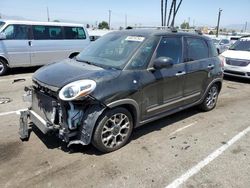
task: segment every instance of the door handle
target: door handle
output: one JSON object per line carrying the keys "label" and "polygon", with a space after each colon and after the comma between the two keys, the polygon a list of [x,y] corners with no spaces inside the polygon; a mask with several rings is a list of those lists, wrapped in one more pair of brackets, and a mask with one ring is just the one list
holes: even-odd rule
{"label": "door handle", "polygon": [[207,69],[208,68],[209,69],[213,69],[214,67],[214,65],[210,65],[212,64],[208,65]]}
{"label": "door handle", "polygon": [[31,46],[32,46],[32,41],[28,41],[28,45]]}
{"label": "door handle", "polygon": [[184,71],[180,71],[175,74],[177,76],[185,75],[187,73]]}

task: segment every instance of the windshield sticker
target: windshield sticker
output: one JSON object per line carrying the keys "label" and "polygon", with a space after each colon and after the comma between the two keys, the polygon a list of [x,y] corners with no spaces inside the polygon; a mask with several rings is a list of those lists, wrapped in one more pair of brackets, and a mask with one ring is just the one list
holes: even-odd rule
{"label": "windshield sticker", "polygon": [[145,37],[133,36],[129,36],[124,40],[129,41],[142,42],[144,42],[142,41],[146,38]]}

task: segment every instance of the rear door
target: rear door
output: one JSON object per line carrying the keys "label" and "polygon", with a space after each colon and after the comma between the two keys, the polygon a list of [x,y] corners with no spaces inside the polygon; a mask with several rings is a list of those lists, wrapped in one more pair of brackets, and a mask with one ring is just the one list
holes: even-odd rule
{"label": "rear door", "polygon": [[10,67],[29,66],[30,64],[30,48],[29,43],[30,33],[31,29],[29,25],[11,24],[6,27],[3,31],[4,34],[5,32],[6,38],[5,40],[1,40],[0,45],[0,47],[6,55],[9,61],[9,63]]}
{"label": "rear door", "polygon": [[186,37],[185,40],[185,56],[184,60],[186,65],[186,76],[184,84],[184,98],[186,99],[183,104],[189,104],[194,102],[200,99],[207,85],[207,83],[210,77],[210,71],[214,68],[214,64],[209,57],[209,50],[207,42],[204,39],[200,38],[190,37]]}

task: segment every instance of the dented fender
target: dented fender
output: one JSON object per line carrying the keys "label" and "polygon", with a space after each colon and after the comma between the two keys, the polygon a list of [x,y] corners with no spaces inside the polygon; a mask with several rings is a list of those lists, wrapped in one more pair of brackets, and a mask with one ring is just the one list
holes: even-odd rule
{"label": "dented fender", "polygon": [[86,109],[85,114],[83,118],[81,126],[80,126],[77,138],[77,140],[73,140],[69,142],[68,146],[72,145],[73,144],[78,144],[87,145],[91,143],[92,135],[95,128],[96,123],[99,117],[104,111],[106,108],[106,106],[99,104],[95,104],[97,105],[90,106],[90,107]]}

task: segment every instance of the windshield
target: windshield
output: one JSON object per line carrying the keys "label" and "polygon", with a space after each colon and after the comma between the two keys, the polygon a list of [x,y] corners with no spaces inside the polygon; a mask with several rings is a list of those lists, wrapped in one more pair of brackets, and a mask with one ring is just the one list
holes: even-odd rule
{"label": "windshield", "polygon": [[243,51],[250,51],[250,39],[241,39],[237,41],[228,49],[232,50]]}
{"label": "windshield", "polygon": [[216,39],[212,39],[212,40],[214,44],[218,44],[220,40]]}
{"label": "windshield", "polygon": [[1,28],[5,23],[5,22],[0,21],[0,30]]}
{"label": "windshield", "polygon": [[76,57],[76,60],[102,67],[121,69],[125,66],[128,61],[137,49],[143,42],[145,39],[145,37],[139,36],[130,36],[132,35],[116,32],[112,33],[111,33],[104,36],[92,43],[83,51]]}

